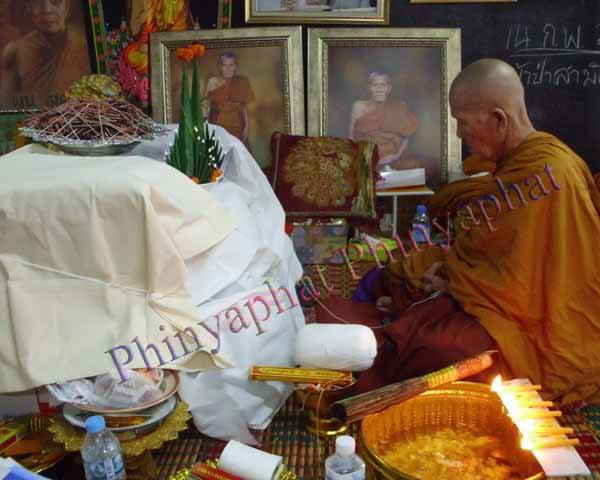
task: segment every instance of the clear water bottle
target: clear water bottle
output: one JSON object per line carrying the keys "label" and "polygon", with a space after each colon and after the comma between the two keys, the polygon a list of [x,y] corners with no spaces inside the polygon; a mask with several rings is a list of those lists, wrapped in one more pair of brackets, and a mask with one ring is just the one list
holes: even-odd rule
{"label": "clear water bottle", "polygon": [[106,429],[104,417],[96,415],[88,418],[85,422],[87,432],[82,449],[86,480],[124,480],[126,477],[125,467],[118,438],[110,431]]}
{"label": "clear water bottle", "polygon": [[430,224],[429,218],[427,214],[427,210],[425,205],[418,205],[417,210],[412,222],[412,234],[414,239],[416,243],[426,243],[428,238],[430,238],[431,229]]}
{"label": "clear water bottle", "polygon": [[365,467],[365,463],[359,456],[355,454],[355,440],[350,436],[340,436],[336,438],[335,447],[335,453],[327,458],[325,462],[325,480],[364,480],[366,475]]}

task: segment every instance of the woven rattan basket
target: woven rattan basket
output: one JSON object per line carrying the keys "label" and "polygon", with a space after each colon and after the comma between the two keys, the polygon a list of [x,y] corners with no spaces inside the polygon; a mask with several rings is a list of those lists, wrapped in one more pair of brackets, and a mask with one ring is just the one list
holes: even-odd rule
{"label": "woven rattan basket", "polygon": [[489,385],[466,382],[456,382],[449,385],[428,391],[409,400],[367,417],[363,421],[361,429],[362,454],[367,465],[368,479],[375,480],[416,480],[417,477],[411,476],[411,472],[402,472],[388,464],[383,457],[385,453],[392,445],[409,440],[416,435],[430,433],[446,428],[459,429],[467,428],[479,435],[491,435],[501,439],[503,448],[515,469],[527,480],[539,480],[545,478],[541,468],[530,452],[520,449],[518,431],[510,419],[504,414],[502,405],[498,397],[490,391]]}

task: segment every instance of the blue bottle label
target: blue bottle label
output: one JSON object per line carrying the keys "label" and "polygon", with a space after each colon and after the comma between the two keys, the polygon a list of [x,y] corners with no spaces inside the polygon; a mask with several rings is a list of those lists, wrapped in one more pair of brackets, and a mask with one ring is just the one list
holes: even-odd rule
{"label": "blue bottle label", "polygon": [[87,463],[86,461],[85,466],[86,476],[88,480],[120,480],[124,478],[125,467],[122,456],[123,455],[119,454],[112,457],[97,462]]}
{"label": "blue bottle label", "polygon": [[413,224],[412,233],[413,239],[414,237],[415,242],[419,243],[423,243],[427,242],[427,238],[430,234],[429,228],[426,226],[419,223],[415,223],[417,224]]}

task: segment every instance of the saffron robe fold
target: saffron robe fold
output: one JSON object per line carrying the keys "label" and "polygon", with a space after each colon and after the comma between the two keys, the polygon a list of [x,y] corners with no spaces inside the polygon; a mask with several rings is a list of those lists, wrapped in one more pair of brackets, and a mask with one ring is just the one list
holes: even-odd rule
{"label": "saffron robe fold", "polygon": [[62,96],[71,84],[78,80],[82,76],[90,73],[90,64],[85,36],[78,31],[68,31],[51,39],[37,31],[32,31],[16,41],[17,49],[17,65],[20,76],[20,93],[27,95],[35,94],[37,106],[43,106],[47,104],[47,100],[50,95]]}
{"label": "saffron robe fold", "polygon": [[[377,108],[364,114],[356,119],[354,126],[354,134],[355,140],[372,140],[377,144],[380,158],[393,155],[400,149],[405,138],[411,135],[417,130],[418,120],[415,114],[411,112],[406,103],[401,101],[389,101],[384,104],[377,104]],[[422,166],[405,150],[400,158],[401,162],[396,168],[408,169]]]}
{"label": "saffron robe fold", "polygon": [[214,123],[223,127],[231,134],[244,141],[243,136],[246,119],[244,115],[244,108],[256,98],[247,78],[242,76],[236,76],[230,80],[227,80],[221,85],[208,93],[208,98],[210,102],[210,107],[208,119],[210,123]]}
{"label": "saffron robe fold", "polygon": [[[526,377],[543,386],[545,398],[561,399],[564,403],[597,395],[600,389],[600,259],[597,246],[600,239],[600,194],[584,161],[556,137],[536,131],[499,162],[494,175],[462,180],[443,187],[430,201],[431,211],[438,214],[457,207],[464,216],[461,222],[463,227],[446,255],[438,248],[430,248],[390,267],[387,274],[408,279],[417,286],[424,270],[436,260],[444,259],[449,283],[449,292],[466,312],[478,319],[498,344],[507,365],[515,376]],[[498,203],[490,196],[480,207],[477,200],[492,194]],[[483,215],[485,209],[490,224]]]}

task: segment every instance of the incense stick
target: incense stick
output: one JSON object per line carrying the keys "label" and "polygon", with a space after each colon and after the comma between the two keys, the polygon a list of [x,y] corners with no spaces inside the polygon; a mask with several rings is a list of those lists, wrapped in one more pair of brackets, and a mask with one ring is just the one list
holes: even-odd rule
{"label": "incense stick", "polygon": [[332,415],[345,423],[351,423],[359,420],[370,414],[380,411],[391,405],[405,401],[429,389],[477,374],[492,365],[493,361],[492,355],[495,351],[489,351],[457,363],[444,369],[419,377],[396,383],[368,392],[341,400],[332,404]]}

